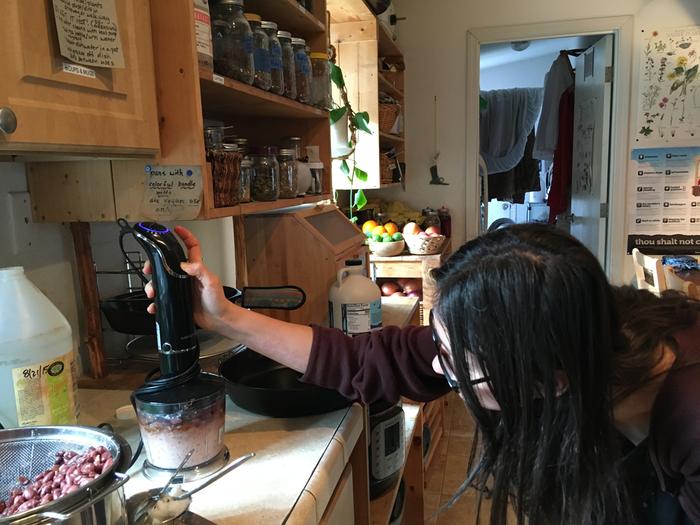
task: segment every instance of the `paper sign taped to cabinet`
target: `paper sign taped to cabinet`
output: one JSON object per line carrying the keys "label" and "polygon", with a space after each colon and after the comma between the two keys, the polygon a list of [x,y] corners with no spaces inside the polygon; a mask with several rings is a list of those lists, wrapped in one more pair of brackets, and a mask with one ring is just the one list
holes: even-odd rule
{"label": "paper sign taped to cabinet", "polygon": [[61,55],[78,64],[90,66],[109,68],[124,68],[125,65],[115,4],[115,0],[53,0],[54,14]]}
{"label": "paper sign taped to cabinet", "polygon": [[189,220],[194,219],[198,216],[201,207],[203,191],[201,168],[197,166],[168,166],[149,165],[145,167],[146,177],[141,210],[144,216],[151,219],[168,220]]}

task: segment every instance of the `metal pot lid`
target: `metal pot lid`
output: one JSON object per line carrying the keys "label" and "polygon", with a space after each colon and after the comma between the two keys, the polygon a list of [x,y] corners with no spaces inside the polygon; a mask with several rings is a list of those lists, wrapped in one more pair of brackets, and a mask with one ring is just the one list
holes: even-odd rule
{"label": "metal pot lid", "polygon": [[74,426],[45,426],[17,428],[0,430],[0,498],[6,499],[12,490],[19,487],[18,479],[23,476],[31,480],[54,465],[57,452],[70,450],[82,454],[92,447],[104,446],[112,456],[112,465],[96,478],[79,489],[45,505],[41,505],[30,510],[0,519],[0,523],[24,523],[23,519],[48,511],[60,512],[75,506],[79,502],[97,497],[102,487],[114,480],[114,474],[119,470],[126,470],[131,459],[131,448],[123,438],[109,431],[92,427]]}

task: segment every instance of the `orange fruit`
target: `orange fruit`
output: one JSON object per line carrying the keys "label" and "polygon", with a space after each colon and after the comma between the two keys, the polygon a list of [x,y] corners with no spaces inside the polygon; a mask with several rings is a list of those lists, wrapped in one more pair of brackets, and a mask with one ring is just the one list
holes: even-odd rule
{"label": "orange fruit", "polygon": [[384,224],[385,229],[388,234],[392,235],[397,232],[398,232],[398,227],[395,223],[391,222]]}
{"label": "orange fruit", "polygon": [[381,236],[382,234],[387,233],[385,228],[384,227],[384,226],[379,225],[375,227],[371,230],[371,231],[373,235],[377,235]]}
{"label": "orange fruit", "polygon": [[365,234],[372,231],[374,228],[378,226],[377,222],[373,220],[369,220],[365,222],[364,222],[362,226],[362,232]]}

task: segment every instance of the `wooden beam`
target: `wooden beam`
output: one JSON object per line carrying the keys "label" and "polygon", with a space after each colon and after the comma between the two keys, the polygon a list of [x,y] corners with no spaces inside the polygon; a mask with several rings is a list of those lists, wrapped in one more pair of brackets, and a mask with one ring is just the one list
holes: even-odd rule
{"label": "wooden beam", "polygon": [[246,242],[245,233],[245,218],[239,215],[232,218],[233,222],[235,259],[236,285],[239,290],[247,286],[248,282]]}
{"label": "wooden beam", "polygon": [[100,307],[96,275],[90,241],[90,225],[86,222],[70,222],[70,228],[73,239],[85,319],[86,332],[84,342],[88,350],[91,377],[96,379],[106,377],[107,369],[104,352],[104,344],[102,332]]}

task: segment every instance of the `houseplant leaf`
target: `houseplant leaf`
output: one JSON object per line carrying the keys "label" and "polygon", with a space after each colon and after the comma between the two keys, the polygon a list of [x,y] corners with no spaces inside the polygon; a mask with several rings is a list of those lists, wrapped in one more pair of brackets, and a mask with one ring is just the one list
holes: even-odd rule
{"label": "houseplant leaf", "polygon": [[337,122],[346,114],[347,110],[347,106],[341,106],[343,107],[336,108],[330,111],[330,120],[331,124],[335,124]]}
{"label": "houseplant leaf", "polygon": [[354,117],[354,121],[357,128],[369,134],[372,134],[372,132],[369,128],[367,119],[366,121],[363,113],[356,113]]}
{"label": "houseplant leaf", "polygon": [[355,195],[354,202],[354,206],[358,211],[362,210],[367,203],[367,200],[362,189],[359,189]]}
{"label": "houseplant leaf", "polygon": [[354,170],[354,176],[359,180],[363,182],[366,182],[368,178],[368,173],[359,168],[355,167]]}
{"label": "houseplant leaf", "polygon": [[331,64],[331,69],[330,76],[331,80],[338,89],[342,89],[345,85],[342,71],[336,64]]}

